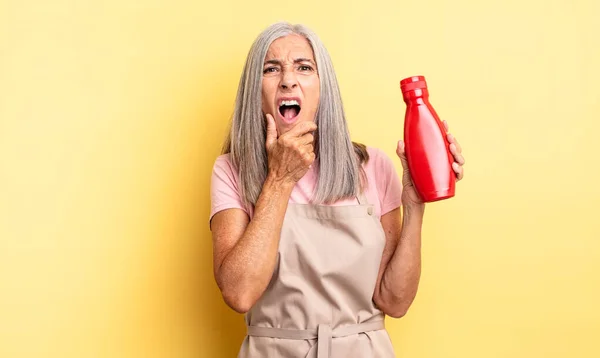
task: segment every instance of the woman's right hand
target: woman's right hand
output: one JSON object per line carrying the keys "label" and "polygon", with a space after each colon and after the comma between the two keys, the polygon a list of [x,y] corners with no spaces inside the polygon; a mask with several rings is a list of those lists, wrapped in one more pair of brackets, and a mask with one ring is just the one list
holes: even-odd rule
{"label": "woman's right hand", "polygon": [[269,176],[271,176],[276,180],[291,184],[294,184],[303,177],[315,160],[314,145],[314,136],[311,134],[318,128],[314,122],[301,122],[297,123],[288,131],[280,136],[278,135],[274,118],[270,114],[266,114],[267,123],[266,146],[268,157],[268,164]]}

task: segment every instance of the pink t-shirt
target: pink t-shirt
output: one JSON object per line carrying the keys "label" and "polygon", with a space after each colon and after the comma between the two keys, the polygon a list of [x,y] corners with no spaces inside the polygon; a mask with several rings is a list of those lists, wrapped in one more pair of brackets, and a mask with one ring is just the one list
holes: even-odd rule
{"label": "pink t-shirt", "polygon": [[[368,162],[363,164],[367,180],[367,187],[365,191],[365,195],[368,202],[374,205],[374,215],[379,217],[401,206],[401,198],[402,188],[399,177],[390,158],[383,151],[370,147],[366,147],[370,157]],[[229,154],[224,154],[217,158],[214,165],[211,181],[211,205],[210,220],[218,212],[226,209],[237,208],[244,210],[252,218],[254,208],[246,208],[240,196],[238,181],[238,176],[230,160]],[[310,169],[297,183],[290,196],[289,203],[308,204],[313,196],[317,180],[314,169]],[[357,205],[356,197],[342,200],[329,205]]]}

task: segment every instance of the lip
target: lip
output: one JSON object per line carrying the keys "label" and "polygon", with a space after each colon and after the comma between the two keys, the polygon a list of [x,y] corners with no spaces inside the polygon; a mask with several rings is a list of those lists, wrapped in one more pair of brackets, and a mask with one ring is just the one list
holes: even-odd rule
{"label": "lip", "polygon": [[282,101],[294,100],[298,102],[301,108],[302,106],[302,100],[298,97],[289,97],[285,96],[287,97],[280,97],[276,99],[276,111],[277,115],[281,121],[282,120],[285,123],[289,124],[293,123],[298,119],[299,115],[293,118],[289,119],[283,117],[279,111],[279,107],[280,107]]}

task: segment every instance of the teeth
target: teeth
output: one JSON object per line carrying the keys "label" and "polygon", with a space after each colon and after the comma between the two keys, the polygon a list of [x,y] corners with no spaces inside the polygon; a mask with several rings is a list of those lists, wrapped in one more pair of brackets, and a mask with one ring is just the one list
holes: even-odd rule
{"label": "teeth", "polygon": [[285,100],[280,102],[280,106],[284,105],[287,106],[298,105],[299,107],[299,103],[295,100]]}

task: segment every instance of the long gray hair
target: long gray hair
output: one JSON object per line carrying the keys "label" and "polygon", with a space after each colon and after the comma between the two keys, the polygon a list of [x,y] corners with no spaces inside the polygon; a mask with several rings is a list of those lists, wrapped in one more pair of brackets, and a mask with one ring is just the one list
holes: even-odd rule
{"label": "long gray hair", "polygon": [[338,83],[329,54],[321,41],[314,32],[302,25],[294,25],[284,22],[279,22],[268,27],[258,36],[251,47],[240,79],[230,131],[223,147],[223,153],[230,153],[230,158],[239,175],[241,195],[246,205],[250,204],[255,205],[261,192],[268,171],[267,154],[265,146],[266,136],[266,120],[262,111],[262,81],[264,60],[271,43],[277,39],[292,34],[297,34],[305,37],[313,49],[320,81],[320,98],[316,118],[317,128],[315,146],[316,159],[315,164],[318,169],[317,187],[312,202],[316,204],[331,203],[340,199],[354,196],[361,187],[361,172],[359,165],[361,160],[369,159],[364,146],[352,143],[348,130]]}

